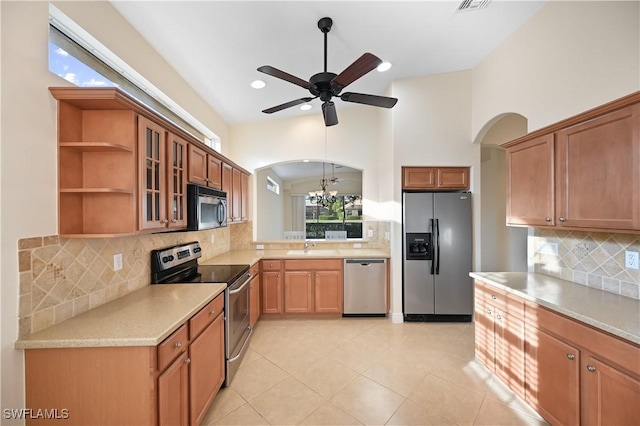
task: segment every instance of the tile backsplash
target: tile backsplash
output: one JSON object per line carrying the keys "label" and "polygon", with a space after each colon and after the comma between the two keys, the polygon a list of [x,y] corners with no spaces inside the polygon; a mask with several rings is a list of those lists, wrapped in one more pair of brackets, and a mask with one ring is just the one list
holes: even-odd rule
{"label": "tile backsplash", "polygon": [[562,231],[539,229],[533,228],[533,259],[535,272],[553,276],[577,283],[633,298],[640,299],[640,270],[625,268],[625,250],[640,252],[640,235],[570,231]]}
{"label": "tile backsplash", "polygon": [[[150,284],[150,250],[192,241],[199,241],[202,247],[204,260],[228,251],[232,248],[248,248],[251,237],[252,223],[244,223],[208,231],[163,233],[104,239],[63,239],[56,235],[21,239],[18,243],[19,279],[19,337],[24,337]],[[113,271],[113,255],[122,252],[123,270]],[[248,234],[248,240],[243,241]]]}

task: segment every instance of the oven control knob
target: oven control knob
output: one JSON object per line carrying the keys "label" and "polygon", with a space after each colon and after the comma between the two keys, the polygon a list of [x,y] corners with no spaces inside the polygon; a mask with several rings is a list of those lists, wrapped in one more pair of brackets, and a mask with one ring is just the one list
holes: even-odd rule
{"label": "oven control knob", "polygon": [[201,251],[201,248],[199,247],[195,247],[193,250],[194,253],[197,253]]}
{"label": "oven control knob", "polygon": [[172,255],[168,255],[170,256],[165,256],[162,258],[162,262],[165,263],[169,262],[173,260],[174,260],[174,256]]}

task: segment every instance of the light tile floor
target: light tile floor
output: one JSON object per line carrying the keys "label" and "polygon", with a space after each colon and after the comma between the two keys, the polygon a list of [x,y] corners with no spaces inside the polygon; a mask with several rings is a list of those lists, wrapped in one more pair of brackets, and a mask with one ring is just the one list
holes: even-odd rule
{"label": "light tile floor", "polygon": [[474,360],[474,323],[413,323],[393,324],[386,318],[276,319],[260,320],[253,334],[249,349],[230,387],[220,390],[202,425],[503,425],[547,425],[541,418]]}

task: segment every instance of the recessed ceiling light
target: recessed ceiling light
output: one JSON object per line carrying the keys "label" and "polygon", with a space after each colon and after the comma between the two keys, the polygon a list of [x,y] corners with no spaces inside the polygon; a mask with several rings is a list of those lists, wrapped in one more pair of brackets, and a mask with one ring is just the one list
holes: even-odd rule
{"label": "recessed ceiling light", "polygon": [[304,104],[300,106],[300,109],[304,111],[310,110],[312,107],[312,105],[310,104]]}
{"label": "recessed ceiling light", "polygon": [[389,62],[383,62],[375,69],[380,72],[384,72],[388,70],[392,67],[392,64]]}
{"label": "recessed ceiling light", "polygon": [[306,163],[310,161],[311,160],[305,159],[302,161]]}
{"label": "recessed ceiling light", "polygon": [[250,83],[252,88],[259,89],[263,88],[267,85],[266,84],[264,81],[260,80],[255,80]]}

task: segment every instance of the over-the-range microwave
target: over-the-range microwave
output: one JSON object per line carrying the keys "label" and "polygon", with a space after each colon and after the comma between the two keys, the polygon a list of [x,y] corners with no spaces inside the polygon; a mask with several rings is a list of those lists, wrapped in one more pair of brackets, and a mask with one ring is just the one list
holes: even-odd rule
{"label": "over-the-range microwave", "polygon": [[187,184],[187,229],[193,231],[217,228],[227,226],[227,198],[225,192],[195,184]]}

